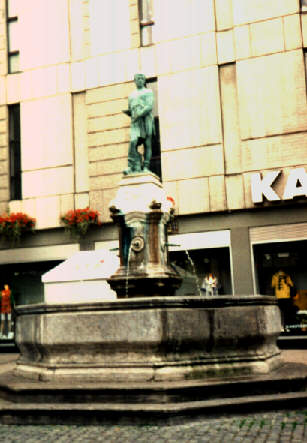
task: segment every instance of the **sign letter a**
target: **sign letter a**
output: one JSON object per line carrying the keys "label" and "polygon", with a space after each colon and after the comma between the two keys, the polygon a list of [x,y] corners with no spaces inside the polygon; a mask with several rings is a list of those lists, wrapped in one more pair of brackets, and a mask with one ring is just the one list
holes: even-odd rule
{"label": "sign letter a", "polygon": [[252,174],[251,179],[251,183],[252,201],[255,203],[259,203],[263,202],[263,196],[270,201],[276,201],[280,200],[279,196],[276,193],[271,187],[274,182],[279,175],[281,171],[273,171],[266,174],[266,176],[262,178],[260,173],[256,173]]}
{"label": "sign letter a", "polygon": [[288,200],[298,196],[307,196],[307,176],[306,172],[304,168],[297,168],[295,169],[290,171],[287,182],[284,192],[283,199]]}

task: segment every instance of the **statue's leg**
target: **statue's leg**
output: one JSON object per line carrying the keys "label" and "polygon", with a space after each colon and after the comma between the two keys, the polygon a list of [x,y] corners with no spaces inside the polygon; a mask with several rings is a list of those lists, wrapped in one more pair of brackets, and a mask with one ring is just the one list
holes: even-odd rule
{"label": "statue's leg", "polygon": [[145,172],[150,170],[149,168],[152,155],[152,143],[151,136],[147,136],[144,143],[144,162],[143,169]]}
{"label": "statue's leg", "polygon": [[137,150],[137,139],[132,139],[130,142],[129,146],[128,155],[128,168],[123,171],[125,175],[126,174],[127,175],[135,171],[137,167],[138,158],[139,154]]}

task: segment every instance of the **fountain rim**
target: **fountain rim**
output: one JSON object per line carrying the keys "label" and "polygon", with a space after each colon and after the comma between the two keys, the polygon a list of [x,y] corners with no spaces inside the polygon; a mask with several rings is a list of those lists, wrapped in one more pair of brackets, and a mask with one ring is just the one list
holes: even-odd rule
{"label": "fountain rim", "polygon": [[277,305],[276,297],[259,295],[243,295],[205,296],[179,296],[149,297],[122,299],[111,300],[99,302],[83,303],[73,303],[48,305],[44,303],[28,305],[20,305],[15,307],[17,315],[24,315],[60,312],[73,312],[96,311],[125,310],[151,309],[180,308],[186,308],[190,309],[197,308],[211,309],[218,308],[227,308],[239,306],[272,305]]}

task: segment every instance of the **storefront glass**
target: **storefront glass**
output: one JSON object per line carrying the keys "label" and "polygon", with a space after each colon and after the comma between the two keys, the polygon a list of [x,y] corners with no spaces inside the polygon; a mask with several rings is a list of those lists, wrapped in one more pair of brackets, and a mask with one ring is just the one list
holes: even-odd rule
{"label": "storefront glass", "polygon": [[19,263],[0,266],[0,277],[1,303],[0,308],[1,312],[0,323],[0,341],[10,340],[14,340],[14,311],[13,306],[18,305],[42,303],[44,294],[41,279],[42,275],[60,263],[60,261],[49,261],[45,262]]}
{"label": "storefront glass", "polygon": [[266,295],[275,295],[281,310],[283,326],[283,334],[290,335],[307,335],[307,257],[306,252],[307,248],[307,240],[302,241],[282,242],[259,244],[253,246],[255,267],[255,276],[257,292]]}
{"label": "storefront glass", "polygon": [[176,294],[180,296],[189,296],[198,295],[199,290],[202,295],[215,295],[232,294],[230,259],[229,247],[223,248],[216,248],[196,249],[188,251],[174,251],[170,252],[170,263],[179,273],[183,279],[182,284]]}

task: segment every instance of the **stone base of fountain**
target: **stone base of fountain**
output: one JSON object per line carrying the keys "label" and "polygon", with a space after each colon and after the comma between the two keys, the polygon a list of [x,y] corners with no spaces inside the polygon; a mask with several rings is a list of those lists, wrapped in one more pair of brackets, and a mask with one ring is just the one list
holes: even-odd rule
{"label": "stone base of fountain", "polygon": [[48,306],[42,305],[19,307],[16,334],[16,343],[21,353],[14,373],[37,380],[70,380],[118,382],[143,382],[151,384],[158,381],[204,380],[209,377],[225,377],[251,374],[268,373],[280,365],[280,352],[275,343],[280,332],[280,314],[274,298],[258,296],[178,297],[158,297],[121,300],[83,305]]}

